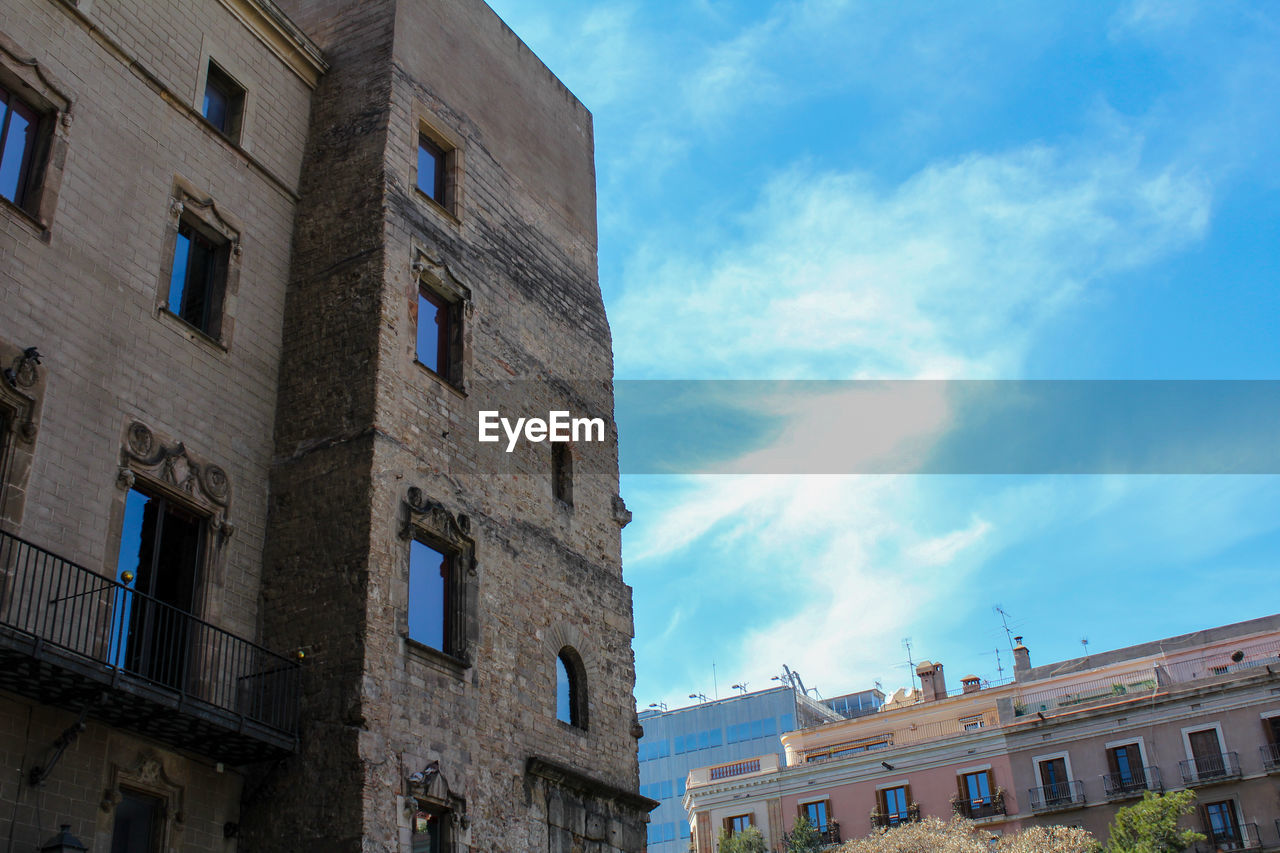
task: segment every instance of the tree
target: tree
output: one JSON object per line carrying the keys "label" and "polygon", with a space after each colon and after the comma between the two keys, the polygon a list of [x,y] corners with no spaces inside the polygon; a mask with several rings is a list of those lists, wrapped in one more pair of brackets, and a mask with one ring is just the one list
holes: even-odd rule
{"label": "tree", "polygon": [[795,820],[792,831],[784,836],[785,853],[815,853],[822,848],[820,832],[809,822],[806,816],[800,815]]}
{"label": "tree", "polygon": [[933,816],[920,821],[906,823],[845,844],[838,848],[839,853],[989,853],[994,850],[1000,853],[1093,853],[1098,846],[1090,834],[1082,829],[1063,827],[1033,827],[1016,834],[1000,836],[992,846],[991,836],[977,831],[972,821],[957,817],[946,823]]}
{"label": "tree", "polygon": [[1109,829],[1109,840],[1104,849],[1105,853],[1173,853],[1186,850],[1205,838],[1204,834],[1178,827],[1179,818],[1193,813],[1195,795],[1192,790],[1161,795],[1148,791],[1141,802],[1119,809]]}
{"label": "tree", "polygon": [[725,829],[721,828],[717,842],[718,853],[768,853],[767,845],[760,831],[753,825],[743,830],[730,835]]}

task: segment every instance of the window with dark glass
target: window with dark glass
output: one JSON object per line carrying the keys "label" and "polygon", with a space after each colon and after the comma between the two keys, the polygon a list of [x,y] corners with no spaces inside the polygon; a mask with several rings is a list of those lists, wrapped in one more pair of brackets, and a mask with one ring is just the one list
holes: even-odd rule
{"label": "window with dark glass", "polygon": [[7,88],[0,86],[0,196],[23,208],[31,208],[29,202],[35,194],[39,159],[37,153],[40,125],[40,113]]}
{"label": "window with dark glass", "polygon": [[443,853],[448,850],[447,843],[450,814],[446,811],[420,809],[415,813],[411,847],[412,853]]}
{"label": "window with dark glass", "polygon": [[586,708],[585,675],[583,664],[576,651],[569,647],[565,647],[558,653],[556,661],[556,685],[557,719],[578,728],[586,728]]}
{"label": "window with dark glass", "polygon": [[202,115],[221,133],[234,141],[239,139],[242,121],[245,90],[215,64],[211,62],[208,69],[202,107]]}
{"label": "window with dark glass", "polygon": [[563,442],[551,443],[553,495],[557,500],[569,506],[573,505],[573,462],[572,453],[569,445]]}
{"label": "window with dark glass", "polygon": [[166,498],[131,489],[127,497],[117,567],[123,588],[117,590],[112,630],[110,663],[161,684],[179,689],[186,686],[192,611],[195,607],[201,566],[204,556],[206,519]]}
{"label": "window with dark glass", "polygon": [[120,788],[120,801],[116,804],[112,830],[111,853],[157,853],[162,842],[164,805],[160,798]]}
{"label": "window with dark glass", "polygon": [[409,590],[408,637],[425,646],[447,653],[454,653],[451,644],[453,614],[451,586],[451,556],[418,540],[413,540],[411,544]]}
{"label": "window with dark glass", "polygon": [[420,135],[418,149],[417,185],[419,190],[443,207],[448,207],[448,199],[446,191],[446,167],[447,153],[444,148],[425,135]]}
{"label": "window with dark glass", "polygon": [[442,377],[451,380],[453,363],[452,352],[455,306],[424,284],[419,287],[417,307],[417,339],[416,356],[418,361]]}
{"label": "window with dark glass", "polygon": [[1218,849],[1241,849],[1237,846],[1241,841],[1241,832],[1234,801],[1229,800],[1205,804],[1204,808],[1206,820],[1206,830],[1212,844]]}
{"label": "window with dark glass", "polygon": [[1226,776],[1227,768],[1225,758],[1219,737],[1216,729],[1207,729],[1189,733],[1187,737],[1191,749],[1195,771],[1199,779]]}
{"label": "window with dark glass", "polygon": [[175,246],[166,305],[167,309],[193,327],[213,338],[220,337],[223,300],[231,245],[225,239],[215,238],[185,218],[180,221],[175,241]]}
{"label": "window with dark glass", "polygon": [[807,803],[802,806],[804,816],[808,821],[810,825],[820,832],[825,832],[828,827],[828,805],[827,801],[820,801],[818,802]]}
{"label": "window with dark glass", "polygon": [[1118,746],[1107,750],[1108,765],[1111,775],[1110,786],[1112,790],[1124,791],[1137,787],[1145,787],[1145,777],[1139,748],[1136,743]]}

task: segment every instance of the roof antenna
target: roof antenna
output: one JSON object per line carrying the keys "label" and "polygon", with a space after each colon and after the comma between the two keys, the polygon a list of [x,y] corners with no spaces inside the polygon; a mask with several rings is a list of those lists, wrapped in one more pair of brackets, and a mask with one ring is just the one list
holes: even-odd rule
{"label": "roof antenna", "polygon": [[912,651],[912,641],[910,637],[903,638],[902,644],[907,651],[909,673],[911,681],[911,685],[913,692],[916,688],[915,673],[915,666]]}
{"label": "roof antenna", "polygon": [[1087,658],[1088,654],[1088,649],[1089,641],[1087,636],[1082,636],[1080,641],[1084,651],[1084,654]]}
{"label": "roof antenna", "polygon": [[993,610],[1000,615],[1003,629],[1006,634],[1010,649],[1013,650],[1013,635],[1008,623],[1010,617],[1007,611],[1000,605],[996,605]]}
{"label": "roof antenna", "polygon": [[1003,682],[1003,672],[1004,672],[1000,655],[1000,651],[998,647],[995,647],[995,652],[998,676],[998,681]]}

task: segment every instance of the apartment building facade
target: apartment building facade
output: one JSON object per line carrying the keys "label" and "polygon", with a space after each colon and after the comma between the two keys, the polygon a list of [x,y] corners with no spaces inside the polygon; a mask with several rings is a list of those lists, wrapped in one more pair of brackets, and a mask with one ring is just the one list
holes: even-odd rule
{"label": "apartment building facade", "polygon": [[[412,3],[389,0],[210,0],[170,5],[101,0],[0,0],[0,489],[0,751],[9,770],[0,781],[0,836],[35,848],[64,824],[92,850],[483,850],[642,849],[649,800],[638,795],[630,591],[621,577],[620,529],[629,517],[618,495],[609,332],[597,280],[592,117],[481,0]],[[529,444],[496,458],[474,443],[478,410],[528,414],[564,408],[607,424],[602,441],[564,446]]]}
{"label": "apartment building facade", "polygon": [[1280,850],[1280,723],[1280,619],[1277,615],[1032,669],[1029,650],[1020,643],[1015,650],[1015,681],[990,687],[969,676],[959,691],[947,692],[940,664],[921,664],[921,691],[895,697],[876,714],[784,734],[786,764],[698,768],[690,774],[685,802],[698,852],[712,853],[720,829],[758,825],[776,851],[798,815],[807,816],[832,844],[926,816],[964,815],[992,837],[1034,824],[1078,824],[1102,839],[1117,809],[1140,798],[1145,791],[1196,790],[1198,812],[1185,823],[1206,835],[1202,850]]}

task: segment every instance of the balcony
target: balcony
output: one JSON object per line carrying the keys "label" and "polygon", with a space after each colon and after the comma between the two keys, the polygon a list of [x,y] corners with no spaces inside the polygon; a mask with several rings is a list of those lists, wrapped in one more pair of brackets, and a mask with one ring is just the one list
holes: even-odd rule
{"label": "balcony", "polygon": [[920,810],[919,805],[913,803],[907,807],[906,811],[887,813],[873,812],[870,817],[873,827],[884,829],[892,828],[904,823],[920,821]]}
{"label": "balcony", "polygon": [[1071,780],[1046,786],[1029,789],[1029,802],[1031,810],[1038,814],[1069,810],[1084,807],[1086,803],[1082,780]]}
{"label": "balcony", "polygon": [[1006,816],[1007,813],[1003,793],[998,793],[993,796],[974,798],[976,799],[956,800],[953,805],[955,813],[974,821]]}
{"label": "balcony", "polygon": [[1240,778],[1241,772],[1237,752],[1230,752],[1217,755],[1204,756],[1180,761],[1181,778],[1184,785],[1191,786],[1207,785]]}
{"label": "balcony", "polygon": [[1209,829],[1204,830],[1207,840],[1198,843],[1195,848],[1198,853],[1219,853],[1219,851],[1236,851],[1259,850],[1263,848],[1260,838],[1259,830],[1256,824],[1243,824],[1231,831],[1216,833]]}
{"label": "balcony", "polygon": [[1129,772],[1110,773],[1102,777],[1105,797],[1111,801],[1142,797],[1146,791],[1161,792],[1163,788],[1159,767],[1144,767],[1139,773]]}
{"label": "balcony", "polygon": [[1265,772],[1270,773],[1280,772],[1280,744],[1274,743],[1264,744],[1260,749],[1262,764]]}
{"label": "balcony", "polygon": [[[813,828],[817,835],[817,841],[822,848],[842,844],[839,822],[831,819],[825,826]],[[784,847],[792,842],[792,833],[784,831],[783,836]]]}
{"label": "balcony", "polygon": [[297,749],[298,664],[169,605],[0,530],[0,688],[49,705],[76,711],[86,708],[93,719],[228,763],[241,764],[284,756]]}

